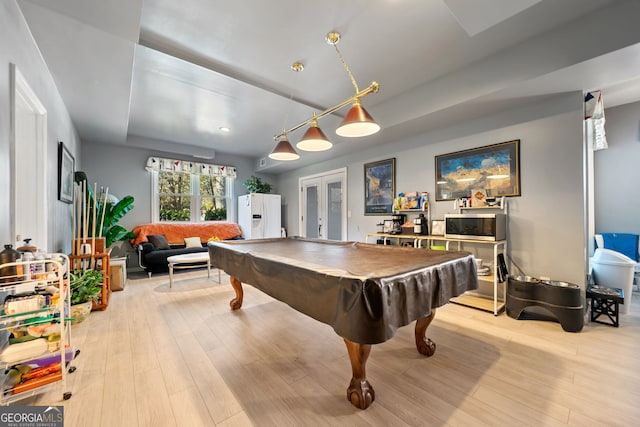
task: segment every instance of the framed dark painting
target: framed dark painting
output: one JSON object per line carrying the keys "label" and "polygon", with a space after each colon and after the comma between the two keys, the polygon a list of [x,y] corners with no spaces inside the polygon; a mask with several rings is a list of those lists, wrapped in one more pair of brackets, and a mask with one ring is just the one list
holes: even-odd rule
{"label": "framed dark painting", "polygon": [[364,164],[365,200],[365,215],[387,215],[393,213],[393,203],[395,195],[395,158]]}
{"label": "framed dark painting", "polygon": [[65,146],[63,142],[59,142],[58,155],[58,200],[68,203],[73,203],[74,162],[74,158]]}
{"label": "framed dark painting", "polygon": [[482,189],[486,192],[486,197],[520,196],[519,144],[521,140],[515,140],[456,152],[435,157],[436,201],[452,200],[470,196],[471,190]]}

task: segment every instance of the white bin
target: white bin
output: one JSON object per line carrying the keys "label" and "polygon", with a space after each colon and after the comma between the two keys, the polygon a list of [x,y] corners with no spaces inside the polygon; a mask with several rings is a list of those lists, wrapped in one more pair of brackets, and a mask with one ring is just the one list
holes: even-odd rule
{"label": "white bin", "polygon": [[625,303],[620,308],[621,313],[627,314],[630,310],[633,284],[635,262],[628,257],[618,252],[612,250],[597,248],[591,261],[593,277],[596,284],[613,288],[619,288],[623,290]]}

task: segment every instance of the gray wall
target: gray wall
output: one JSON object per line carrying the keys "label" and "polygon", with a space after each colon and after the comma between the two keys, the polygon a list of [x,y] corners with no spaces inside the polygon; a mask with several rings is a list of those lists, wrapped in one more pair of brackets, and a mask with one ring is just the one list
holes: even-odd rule
{"label": "gray wall", "polygon": [[15,64],[39,99],[47,110],[47,155],[46,164],[48,204],[48,248],[42,248],[51,251],[70,252],[71,244],[72,208],[70,204],[66,204],[57,200],[57,159],[58,141],[63,141],[78,163],[79,141],[77,135],[65,106],[15,1],[11,0],[1,0],[0,5],[0,101],[0,177],[0,244],[10,243],[14,240],[11,235],[10,208],[11,177],[10,170],[10,134],[11,130],[10,109],[11,90],[10,85],[10,62]]}
{"label": "gray wall", "polygon": [[594,153],[595,173],[595,225],[597,233],[612,232],[619,232],[640,234],[640,199],[639,195],[640,181],[640,102],[607,109],[605,93],[605,129],[609,148]]}
{"label": "gray wall", "polygon": [[81,157],[84,170],[87,174],[89,183],[97,182],[98,186],[109,186],[109,193],[121,198],[129,194],[135,198],[134,209],[125,216],[119,224],[130,230],[137,225],[151,222],[151,180],[149,172],[145,168],[147,160],[151,156],[210,163],[220,165],[228,165],[237,167],[237,176],[235,188],[236,196],[248,193],[242,183],[253,174],[261,177],[268,182],[274,185],[273,193],[277,193],[276,180],[272,175],[254,173],[255,160],[243,157],[221,154],[210,160],[192,158],[188,156],[144,149],[131,148],[120,145],[95,143],[83,140]]}
{"label": "gray wall", "polygon": [[[253,174],[259,176],[268,182],[274,185],[273,193],[277,193],[276,180],[272,175],[254,173],[253,168],[255,160],[238,156],[224,155],[216,155],[215,159],[207,160],[192,158],[188,156],[144,149],[132,148],[120,145],[95,143],[83,140],[81,156],[84,171],[90,184],[96,183],[100,186],[109,187],[109,193],[121,198],[127,195],[133,196],[135,200],[133,209],[125,215],[119,224],[131,231],[138,224],[151,223],[151,181],[150,174],[145,168],[147,160],[151,156],[210,163],[214,164],[235,166],[237,170],[237,176],[235,190],[236,196],[248,193],[242,183]],[[112,246],[112,257],[128,257],[127,267],[131,268],[137,266],[138,261],[135,249],[127,242],[115,242]],[[237,212],[237,196],[234,201],[234,211]]]}
{"label": "gray wall", "polygon": [[[508,255],[526,274],[538,277],[546,276],[583,285],[585,274],[585,198],[583,194],[583,123],[582,93],[577,92],[557,97],[550,101],[453,127],[406,140],[383,145],[368,151],[305,168],[280,176],[278,185],[283,195],[287,217],[286,227],[290,235],[298,234],[298,178],[345,166],[348,168],[348,208],[351,212],[348,227],[348,240],[364,241],[367,233],[374,233],[381,216],[364,216],[364,190],[363,163],[396,157],[396,191],[429,191],[432,201],[432,219],[442,218],[444,214],[453,210],[453,202],[434,202],[434,156],[515,139],[521,139],[521,180],[522,196],[508,198]],[[470,247],[480,257],[491,259],[485,251]]]}

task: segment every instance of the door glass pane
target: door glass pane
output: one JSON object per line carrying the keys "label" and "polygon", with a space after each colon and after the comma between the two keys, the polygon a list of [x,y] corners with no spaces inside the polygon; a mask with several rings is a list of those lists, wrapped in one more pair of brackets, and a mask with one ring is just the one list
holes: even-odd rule
{"label": "door glass pane", "polygon": [[305,215],[306,221],[306,237],[311,238],[319,238],[318,206],[319,202],[318,197],[318,186],[306,186],[306,210]]}
{"label": "door glass pane", "polygon": [[326,215],[327,239],[334,240],[342,240],[342,184],[341,180],[336,182],[327,183],[327,211]]}

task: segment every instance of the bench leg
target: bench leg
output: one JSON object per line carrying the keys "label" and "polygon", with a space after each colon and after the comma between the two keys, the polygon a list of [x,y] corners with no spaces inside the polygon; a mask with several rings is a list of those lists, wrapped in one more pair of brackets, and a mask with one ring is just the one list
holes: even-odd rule
{"label": "bench leg", "polygon": [[173,264],[171,263],[169,263],[169,270],[170,284],[170,288],[172,287],[173,271]]}

